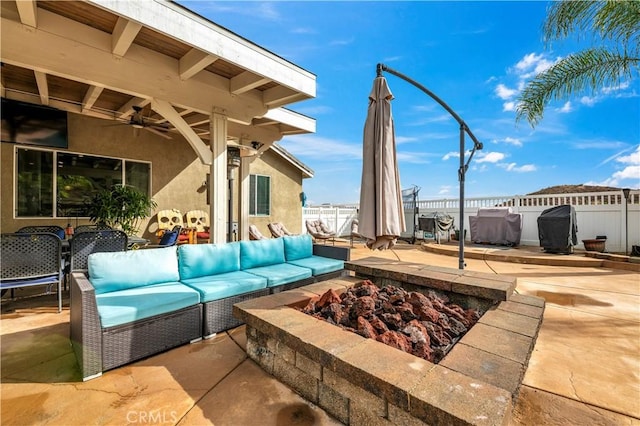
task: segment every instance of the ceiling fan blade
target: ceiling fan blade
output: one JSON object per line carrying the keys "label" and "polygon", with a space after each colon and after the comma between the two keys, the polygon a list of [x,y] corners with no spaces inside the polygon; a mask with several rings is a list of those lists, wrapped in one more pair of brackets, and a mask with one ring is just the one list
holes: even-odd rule
{"label": "ceiling fan blade", "polygon": [[168,135],[152,127],[143,127],[147,130],[157,135],[169,140],[173,139]]}

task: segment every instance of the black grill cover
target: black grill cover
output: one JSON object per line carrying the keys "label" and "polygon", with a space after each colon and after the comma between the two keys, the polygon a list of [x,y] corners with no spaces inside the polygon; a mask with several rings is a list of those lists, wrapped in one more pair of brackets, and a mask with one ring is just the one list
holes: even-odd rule
{"label": "black grill cover", "polygon": [[573,246],[577,244],[577,225],[575,209],[572,205],[561,205],[543,211],[537,219],[540,245],[546,251],[550,252],[571,253],[573,250]]}

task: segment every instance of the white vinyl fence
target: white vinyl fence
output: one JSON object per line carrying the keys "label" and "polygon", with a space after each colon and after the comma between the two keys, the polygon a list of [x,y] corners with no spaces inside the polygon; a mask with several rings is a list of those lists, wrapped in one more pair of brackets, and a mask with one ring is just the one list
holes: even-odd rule
{"label": "white vinyl fence", "polygon": [[[640,245],[640,190],[631,190],[627,202],[622,191],[564,194],[466,198],[464,209],[464,229],[469,230],[469,216],[475,216],[479,208],[500,207],[510,207],[513,213],[522,213],[523,223],[520,245],[539,246],[537,219],[544,210],[555,206],[568,204],[574,206],[577,218],[578,242],[577,248],[583,248],[582,239],[594,239],[598,236],[607,236],[606,251],[614,253],[629,253],[634,245]],[[303,207],[302,233],[306,233],[305,221],[321,219],[340,236],[348,238],[352,220],[357,218],[357,205],[337,207]],[[459,199],[437,199],[435,200],[418,200],[416,217],[435,212],[444,213],[453,217],[456,230],[460,228]],[[405,203],[405,214],[407,231],[403,236],[410,237],[414,226],[418,221],[412,217],[413,206],[409,203]],[[416,239],[423,239],[423,233],[416,230]],[[470,239],[469,231],[465,238]]]}

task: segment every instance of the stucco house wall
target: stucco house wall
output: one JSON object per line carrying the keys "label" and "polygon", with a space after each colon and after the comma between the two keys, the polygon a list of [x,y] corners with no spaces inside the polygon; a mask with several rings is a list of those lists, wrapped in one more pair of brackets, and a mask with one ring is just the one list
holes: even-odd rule
{"label": "stucco house wall", "polygon": [[[143,129],[136,129],[126,124],[114,126],[114,122],[68,113],[68,149],[60,151],[88,154],[142,161],[151,162],[151,195],[158,205],[152,216],[141,223],[139,235],[153,240],[157,227],[155,213],[159,210],[176,208],[183,213],[195,209],[208,211],[206,180],[209,167],[201,164],[191,146],[179,134],[173,134],[170,141]],[[262,158],[256,158],[250,166],[250,172],[271,176],[272,205],[271,210],[273,218],[299,230],[301,218],[301,207],[298,194],[302,191],[302,172],[290,163],[270,150],[263,153]],[[23,226],[32,225],[56,224],[64,227],[70,222],[75,226],[76,218],[14,218],[15,165],[14,158],[16,146],[27,146],[3,142],[0,146],[0,187],[2,191],[0,209],[1,214],[0,225],[2,232],[13,232]],[[264,231],[271,217],[261,217],[259,222]],[[87,218],[78,218],[77,224],[91,223]],[[234,200],[238,200],[237,185],[235,185]],[[237,206],[233,216],[237,220]]]}
{"label": "stucco house wall", "polygon": [[270,233],[267,225],[271,222],[282,222],[289,231],[296,233],[301,229],[302,219],[302,206],[299,195],[302,191],[302,173],[288,161],[271,150],[254,160],[250,168],[252,174],[271,176],[271,208],[269,216],[261,216],[249,215],[250,224],[256,225],[263,235],[270,237]]}

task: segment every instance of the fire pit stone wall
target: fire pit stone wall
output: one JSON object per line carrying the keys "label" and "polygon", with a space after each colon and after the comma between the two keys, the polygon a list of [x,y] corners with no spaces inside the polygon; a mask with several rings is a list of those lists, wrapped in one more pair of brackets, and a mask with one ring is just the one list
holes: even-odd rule
{"label": "fire pit stone wall", "polygon": [[[367,278],[409,287],[414,286],[440,289],[468,304],[476,305],[486,312],[480,320],[437,365],[377,342],[346,331],[293,309],[305,305],[311,297],[316,297],[331,289],[341,292],[361,281],[362,277],[348,277],[319,283],[240,303],[234,306],[234,315],[247,323],[247,354],[266,371],[276,377],[312,403],[317,404],[344,424],[507,424],[511,415],[512,404],[522,380],[544,311],[544,301],[539,298],[514,294],[515,278],[491,280],[492,275],[463,272],[441,268],[425,272],[425,265],[405,264],[383,265],[357,261],[346,266]],[[474,278],[480,283],[479,288],[468,288]],[[477,295],[492,295],[497,299],[486,299]],[[463,294],[451,292],[454,287]]]}

